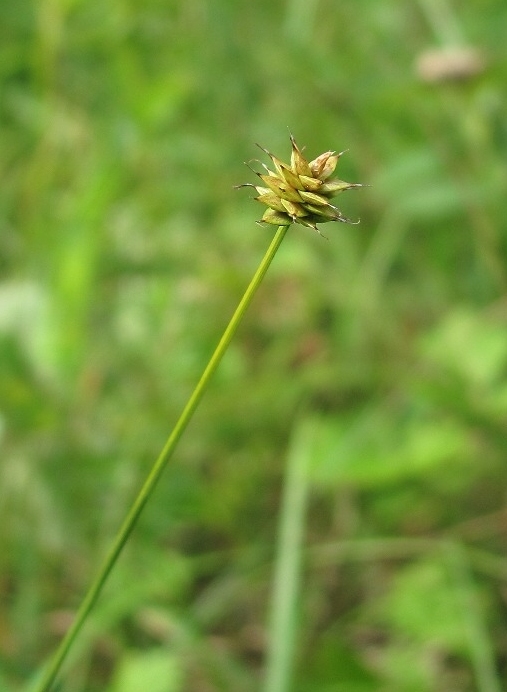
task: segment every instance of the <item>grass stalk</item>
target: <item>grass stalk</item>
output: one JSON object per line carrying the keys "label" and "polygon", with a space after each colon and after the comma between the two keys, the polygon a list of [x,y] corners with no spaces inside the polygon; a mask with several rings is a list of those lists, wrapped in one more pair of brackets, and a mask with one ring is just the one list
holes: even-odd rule
{"label": "grass stalk", "polygon": [[280,515],[280,523],[274,576],[264,691],[269,692],[286,692],[290,689],[294,666],[297,610],[299,594],[304,529],[306,524],[306,514],[309,485],[308,467],[309,463],[309,442],[311,434],[310,424],[303,424],[297,430],[290,445]]}
{"label": "grass stalk", "polygon": [[102,590],[144,507],[156,486],[183,433],[192,417],[211,379],[230,343],[243,317],[266,273],[287,231],[288,226],[279,226],[275,235],[207,365],[204,371],[145,481],[116,535],[97,575],[85,596],[79,608],[74,621],[63,639],[33,692],[49,692],[73,643],[88,617]]}

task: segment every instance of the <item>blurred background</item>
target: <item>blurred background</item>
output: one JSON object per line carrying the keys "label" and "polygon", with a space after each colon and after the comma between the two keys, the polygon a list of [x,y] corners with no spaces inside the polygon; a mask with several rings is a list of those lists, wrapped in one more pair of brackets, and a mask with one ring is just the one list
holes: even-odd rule
{"label": "blurred background", "polygon": [[340,179],[372,185],[337,198],[344,213],[362,224],[321,226],[329,241],[300,226],[292,226],[256,298],[67,663],[60,692],[258,692],[497,692],[507,689],[507,225],[507,4],[501,0],[333,0],[185,0],[21,0],[0,3],[0,598],[0,690],[25,691],[59,642],[140,485],[152,465],[275,231],[255,225],[263,209],[234,184],[257,181],[242,162],[261,157],[256,141],[286,160],[290,157],[289,127],[310,159],[329,149],[346,150],[337,170]]}

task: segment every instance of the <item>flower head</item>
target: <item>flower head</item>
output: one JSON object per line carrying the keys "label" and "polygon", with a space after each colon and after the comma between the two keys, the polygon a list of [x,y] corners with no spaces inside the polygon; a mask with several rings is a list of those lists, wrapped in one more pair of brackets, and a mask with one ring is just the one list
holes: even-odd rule
{"label": "flower head", "polygon": [[275,170],[271,170],[262,163],[265,173],[255,172],[263,182],[262,186],[253,185],[248,183],[236,187],[253,187],[259,195],[254,198],[268,207],[259,222],[281,226],[296,223],[309,227],[320,233],[316,224],[332,221],[355,223],[343,215],[339,209],[331,204],[330,199],[346,190],[363,186],[357,183],[350,183],[337,179],[329,180],[335,169],[339,159],[344,152],[337,154],[332,151],[327,151],[311,161],[307,161],[291,134],[290,136],[292,147],[290,164],[284,163],[264,148],[258,145],[271,159]]}

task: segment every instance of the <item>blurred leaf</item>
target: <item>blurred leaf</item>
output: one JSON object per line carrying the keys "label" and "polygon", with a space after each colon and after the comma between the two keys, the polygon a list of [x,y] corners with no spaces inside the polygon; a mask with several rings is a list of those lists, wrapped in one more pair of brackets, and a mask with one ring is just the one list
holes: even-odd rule
{"label": "blurred leaf", "polygon": [[306,660],[299,674],[295,689],[299,692],[372,692],[378,690],[379,680],[363,663],[352,649],[344,643],[338,628],[332,628],[320,638],[315,654],[308,660]]}
{"label": "blurred leaf", "polygon": [[491,319],[469,309],[462,308],[453,310],[432,331],[425,335],[421,343],[423,355],[445,369],[458,375],[471,385],[485,387],[490,387],[498,382],[499,378],[507,373],[507,325]]}
{"label": "blurred leaf", "polygon": [[112,683],[108,688],[109,692],[138,692],[143,689],[152,692],[178,692],[183,689],[183,677],[180,663],[177,657],[168,650],[153,650],[144,652],[126,652],[121,659]]}
{"label": "blurred leaf", "polygon": [[388,682],[389,689],[398,692],[424,692],[437,689],[440,682],[440,677],[433,662],[431,653],[425,654],[419,645],[409,645],[404,641],[402,644],[389,646],[382,654],[382,666],[385,678]]}
{"label": "blurred leaf", "polygon": [[401,411],[380,408],[368,410],[348,420],[332,419],[314,419],[316,430],[313,437],[316,441],[313,450],[313,476],[315,481],[321,484],[350,484],[362,487],[371,487],[437,472],[442,465],[459,464],[468,457],[470,450],[467,432],[461,426],[452,420],[407,417]]}
{"label": "blurred leaf", "polygon": [[432,148],[425,148],[421,150],[411,150],[399,156],[382,170],[376,185],[388,197],[391,204],[396,206],[397,210],[410,219],[421,219],[425,221],[442,218],[458,211],[462,205],[463,201],[455,181],[446,178],[437,158],[436,153]]}
{"label": "blurred leaf", "polygon": [[383,619],[392,627],[399,637],[407,637],[412,641],[422,647],[433,647],[449,653],[466,654],[468,647],[467,634],[456,583],[450,578],[449,571],[443,560],[429,558],[404,567],[395,577],[391,586],[389,595],[385,598],[382,605]]}

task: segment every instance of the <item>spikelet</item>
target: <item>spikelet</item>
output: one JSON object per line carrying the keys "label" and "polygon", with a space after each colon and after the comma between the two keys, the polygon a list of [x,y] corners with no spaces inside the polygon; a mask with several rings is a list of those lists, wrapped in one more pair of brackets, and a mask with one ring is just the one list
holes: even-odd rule
{"label": "spikelet", "polygon": [[249,183],[235,187],[253,187],[257,193],[255,199],[268,207],[259,222],[277,225],[288,225],[296,223],[309,227],[320,233],[316,224],[332,221],[348,223],[356,223],[345,217],[339,209],[331,204],[330,199],[345,190],[362,187],[359,183],[350,183],[337,179],[328,180],[335,170],[338,161],[344,152],[337,154],[332,151],[325,152],[312,161],[307,161],[292,135],[290,135],[292,147],[290,164],[286,164],[264,148],[258,145],[270,158],[274,167],[274,171],[263,165],[265,173],[256,172],[263,184],[258,186]]}

